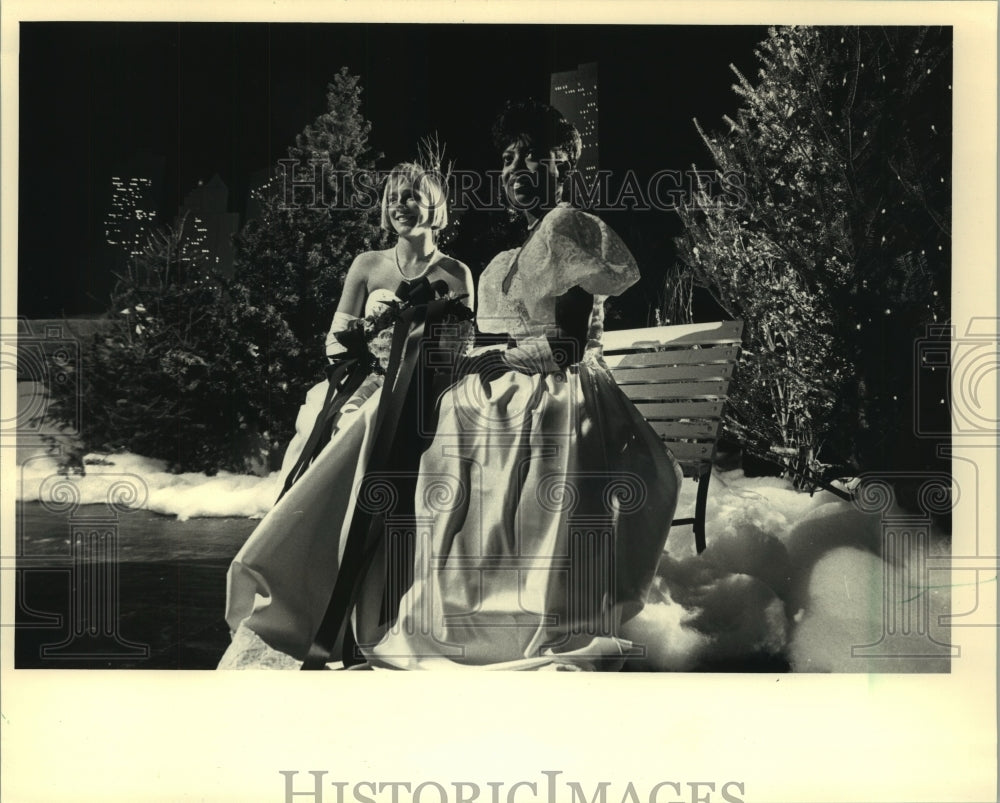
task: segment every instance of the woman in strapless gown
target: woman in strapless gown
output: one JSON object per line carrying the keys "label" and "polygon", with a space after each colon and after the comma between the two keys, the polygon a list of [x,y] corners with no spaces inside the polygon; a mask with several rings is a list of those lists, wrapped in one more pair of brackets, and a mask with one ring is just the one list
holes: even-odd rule
{"label": "woman in strapless gown", "polygon": [[[387,309],[409,299],[408,294],[431,284],[471,308],[473,301],[472,278],[466,265],[441,253],[435,246],[436,232],[448,224],[444,188],[439,178],[415,164],[397,164],[387,179],[382,198],[382,227],[399,235],[394,248],[360,254],[350,268],[326,344],[334,384],[350,389],[338,399],[325,381],[310,390],[296,420],[296,433],[283,460],[284,492],[235,557],[228,572],[226,619],[234,636],[219,668],[270,666],[291,667],[306,656],[329,603],[350,526],[356,514],[356,492],[367,469],[377,437],[376,426],[385,373],[397,324]],[[338,411],[323,439],[317,442],[317,418],[328,410],[332,398]],[[352,375],[338,367],[368,368]],[[460,337],[451,344],[460,349]]]}
{"label": "woman in strapless gown", "polygon": [[361,647],[371,665],[400,668],[505,668],[618,669],[629,659],[640,669],[645,646],[628,641],[628,622],[642,609],[673,517],[682,473],[663,443],[615,383],[602,358],[599,345],[605,296],[619,294],[639,279],[637,265],[623,242],[601,220],[561,202],[562,190],[580,152],[580,135],[557,111],[539,103],[510,106],[498,122],[493,136],[503,156],[502,182],[509,203],[526,215],[530,230],[523,247],[497,255],[479,279],[477,323],[480,331],[507,334],[511,341],[505,350],[473,354],[470,371],[443,393],[434,439],[422,457],[416,495],[414,576],[393,621],[361,633]]}

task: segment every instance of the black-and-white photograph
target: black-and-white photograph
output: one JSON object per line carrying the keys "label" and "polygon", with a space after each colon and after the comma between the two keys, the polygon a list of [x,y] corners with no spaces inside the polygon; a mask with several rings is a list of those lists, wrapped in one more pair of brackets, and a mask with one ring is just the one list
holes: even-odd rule
{"label": "black-and-white photograph", "polygon": [[[5,617],[14,670],[57,670],[210,670],[381,671],[382,684],[413,670],[512,670],[659,676],[951,676],[962,655],[963,626],[997,626],[982,604],[996,590],[995,533],[971,559],[953,548],[956,504],[979,494],[977,465],[954,451],[970,437],[995,441],[996,319],[954,314],[955,29],[950,24],[692,24],[589,23],[565,22],[18,21],[16,219],[16,315],[3,317],[4,388],[17,407],[4,420],[4,484],[15,533],[4,542]],[[553,799],[659,800],[651,789],[594,789],[538,771],[529,780]],[[308,794],[317,767],[283,767],[268,800]],[[718,777],[710,800],[759,800],[739,780]],[[435,800],[512,799],[482,783]],[[709,800],[680,779],[689,800]]]}
{"label": "black-and-white photograph", "polygon": [[[487,667],[665,671],[948,672],[947,583],[950,499],[948,370],[951,252],[952,32],[946,27],[569,26],[23,23],[21,34],[19,306],[27,336],[18,352],[18,393],[28,430],[18,447],[21,475],[18,667],[171,668],[306,666],[313,647],[320,666],[420,668],[449,663]],[[908,533],[892,531],[892,516],[922,520]],[[674,64],[698,66],[679,79]]]}

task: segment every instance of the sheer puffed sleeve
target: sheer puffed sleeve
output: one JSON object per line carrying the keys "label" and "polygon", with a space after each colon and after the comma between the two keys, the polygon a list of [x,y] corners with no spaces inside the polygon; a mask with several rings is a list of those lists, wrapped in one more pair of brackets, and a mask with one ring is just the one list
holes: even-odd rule
{"label": "sheer puffed sleeve", "polygon": [[527,241],[517,258],[517,269],[532,292],[523,295],[530,316],[535,317],[533,306],[547,299],[561,296],[572,288],[578,287],[593,295],[608,296],[620,294],[639,279],[639,271],[634,258],[622,240],[599,218],[568,206],[560,206],[548,213],[542,220],[537,231]]}
{"label": "sheer puffed sleeve", "polygon": [[565,326],[567,316],[559,309],[567,294],[575,288],[596,298],[594,309],[598,308],[606,296],[620,294],[639,279],[639,271],[634,258],[620,238],[601,219],[568,206],[559,206],[543,217],[522,248],[502,252],[493,259],[479,278],[479,306],[477,317],[480,330],[489,333],[507,333],[519,341],[528,336],[537,336],[561,322],[564,330],[578,328]]}

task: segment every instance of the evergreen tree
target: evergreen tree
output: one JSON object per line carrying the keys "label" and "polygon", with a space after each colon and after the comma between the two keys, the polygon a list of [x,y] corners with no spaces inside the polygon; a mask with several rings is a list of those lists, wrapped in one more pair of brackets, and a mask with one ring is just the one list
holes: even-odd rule
{"label": "evergreen tree", "polygon": [[343,68],[327,89],[327,110],[304,128],[288,151],[288,158],[276,165],[274,178],[261,190],[262,214],[249,222],[235,240],[235,269],[231,292],[237,303],[256,314],[260,330],[246,333],[257,345],[268,370],[262,380],[267,388],[266,403],[260,412],[262,430],[267,432],[274,450],[287,442],[293,430],[296,410],[307,388],[321,376],[324,363],[324,340],[341,293],[348,268],[357,255],[384,243],[379,224],[379,196],[374,167],[378,156],[369,146],[371,124],[362,116],[360,80]]}
{"label": "evergreen tree", "polygon": [[[241,304],[234,304],[221,277],[216,274],[200,250],[192,248],[183,216],[176,225],[150,231],[143,249],[131,261],[113,290],[107,325],[81,349],[81,370],[68,381],[52,388],[55,416],[68,417],[78,402],[81,406],[80,437],[84,451],[116,452],[122,450],[166,461],[170,468],[178,471],[261,470],[265,448],[259,436],[258,414],[262,401],[261,365],[254,340],[244,335],[262,327],[258,317]],[[266,322],[270,330],[281,335],[280,322]],[[68,457],[79,462],[80,454]]]}
{"label": "evergreen tree", "polygon": [[745,346],[730,406],[730,429],[747,448],[764,455],[775,446],[800,473],[918,466],[932,463],[934,445],[914,439],[914,340],[946,315],[950,257],[950,32],[944,28],[773,28],[755,52],[762,65],[755,82],[736,72],[742,105],[725,133],[702,134],[722,181],[736,193],[713,194],[706,185],[680,214],[687,230],[678,243],[679,257],[693,276],[732,316],[745,320]]}

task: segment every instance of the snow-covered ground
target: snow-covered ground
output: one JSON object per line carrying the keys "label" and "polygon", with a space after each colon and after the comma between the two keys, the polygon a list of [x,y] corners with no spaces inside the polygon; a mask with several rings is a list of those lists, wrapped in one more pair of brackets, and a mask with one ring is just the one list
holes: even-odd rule
{"label": "snow-covered ground", "polygon": [[[747,478],[740,470],[714,473],[710,484],[707,519],[708,548],[697,556],[690,527],[678,527],[669,537],[649,605],[628,625],[626,636],[647,646],[654,665],[663,670],[718,669],[754,665],[771,667],[786,661],[794,672],[948,672],[948,632],[939,619],[950,611],[947,566],[950,539],[928,526],[927,535],[896,555],[885,555],[882,519],[822,491],[813,496],[794,490],[788,482],[775,478]],[[168,473],[162,462],[124,453],[88,461],[86,476],[61,477],[56,459],[39,450],[34,456],[23,454],[19,468],[18,499],[53,504],[105,503],[110,493],[122,502],[183,519],[195,517],[262,517],[280,490],[278,473],[265,478],[224,473],[213,476]],[[694,507],[696,483],[685,481],[678,514]]]}

